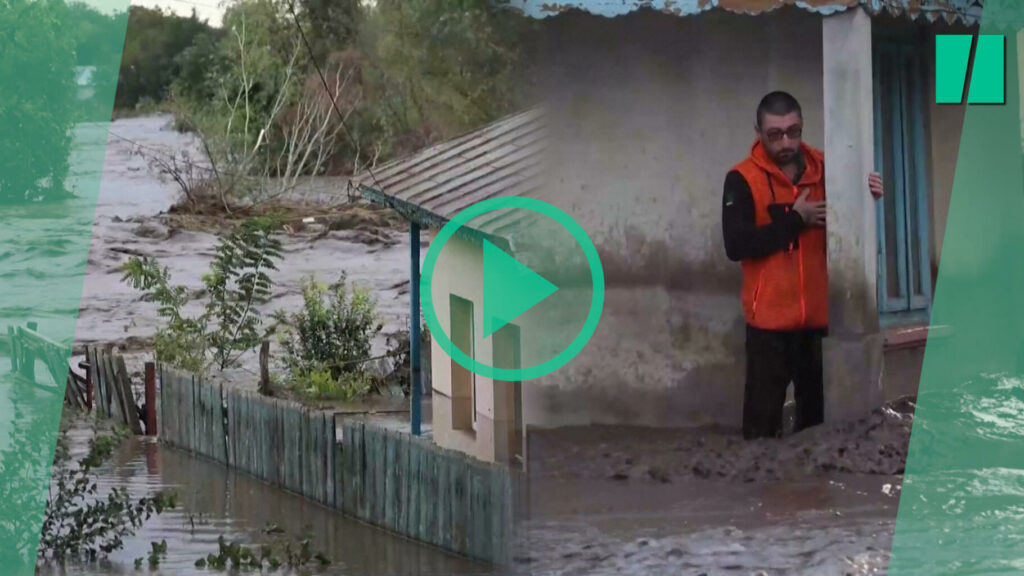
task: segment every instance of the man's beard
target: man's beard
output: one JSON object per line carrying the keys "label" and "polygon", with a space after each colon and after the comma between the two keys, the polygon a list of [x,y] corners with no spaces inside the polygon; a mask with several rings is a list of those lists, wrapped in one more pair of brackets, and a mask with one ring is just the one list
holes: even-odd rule
{"label": "man's beard", "polygon": [[782,165],[788,165],[796,162],[798,157],[798,151],[795,149],[783,149],[776,153],[775,158],[777,164]]}

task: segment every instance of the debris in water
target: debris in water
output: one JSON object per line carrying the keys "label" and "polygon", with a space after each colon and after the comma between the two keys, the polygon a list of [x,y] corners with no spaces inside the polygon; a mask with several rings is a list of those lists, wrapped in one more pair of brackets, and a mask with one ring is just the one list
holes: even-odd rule
{"label": "debris in water", "polygon": [[280,534],[285,532],[278,524],[274,523],[268,523],[264,529],[264,534]]}
{"label": "debris in water", "polygon": [[659,482],[665,484],[671,483],[671,478],[667,471],[657,466],[653,466],[648,469],[648,476],[654,480]]}

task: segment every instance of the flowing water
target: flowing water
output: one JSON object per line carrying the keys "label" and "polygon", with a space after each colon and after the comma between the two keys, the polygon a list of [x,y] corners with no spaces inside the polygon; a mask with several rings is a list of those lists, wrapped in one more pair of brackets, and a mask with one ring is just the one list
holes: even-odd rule
{"label": "flowing water", "polygon": [[[207,272],[218,239],[213,233],[175,228],[160,218],[181,195],[173,183],[159,179],[147,162],[155,155],[190,151],[193,159],[201,156],[194,138],[174,131],[168,116],[119,120],[111,124],[109,142],[106,147],[102,184],[96,208],[75,341],[77,345],[141,342],[151,339],[158,325],[155,303],[144,301],[141,294],[122,282],[121,266],[133,255],[154,257],[169,270],[172,284],[185,285],[195,297],[185,310],[192,314],[201,304],[202,275]],[[402,327],[408,315],[408,302],[401,291],[408,276],[409,256],[407,232],[382,230],[387,242],[366,244],[355,230],[340,230],[321,235],[296,233],[282,235],[283,257],[272,276],[273,292],[270,302],[260,308],[264,315],[282,309],[293,312],[302,307],[301,281],[313,273],[320,281],[334,281],[343,273],[351,283],[370,289],[375,296],[385,333]],[[344,204],[348,198],[344,179],[322,178],[302,182],[294,194],[313,201],[309,211],[316,213],[325,203]],[[245,367],[252,373],[256,368],[256,358],[246,357]],[[382,351],[384,338],[375,342],[376,352]]]}
{"label": "flowing water", "polygon": [[915,565],[913,574],[1019,574],[1024,572],[1024,453],[1024,379],[1017,374],[982,374],[961,383],[929,387],[922,402],[921,416],[915,424],[914,462],[906,484],[906,496],[902,504],[898,553],[903,555]]}
{"label": "flowing water", "polygon": [[[487,567],[386,533],[307,500],[215,463],[164,447],[152,439],[143,437],[129,439],[98,472],[98,486],[101,494],[114,487],[125,486],[133,496],[141,497],[163,489],[173,489],[178,496],[176,508],[152,517],[136,535],[126,540],[125,546],[102,564],[69,566],[65,574],[103,574],[134,573],[135,558],[143,558],[143,570],[151,574],[213,574],[215,570],[195,567],[196,560],[219,552],[218,539],[223,536],[226,541],[259,548],[258,544],[270,541],[264,529],[274,524],[286,536],[298,538],[310,534],[312,549],[323,553],[333,563],[324,570],[317,569],[312,573],[332,575],[404,575],[491,574]],[[69,432],[72,458],[84,456],[89,429],[79,428]],[[167,542],[167,551],[156,570],[150,572],[147,558],[153,542]],[[43,569],[40,574],[55,573],[56,569]]]}

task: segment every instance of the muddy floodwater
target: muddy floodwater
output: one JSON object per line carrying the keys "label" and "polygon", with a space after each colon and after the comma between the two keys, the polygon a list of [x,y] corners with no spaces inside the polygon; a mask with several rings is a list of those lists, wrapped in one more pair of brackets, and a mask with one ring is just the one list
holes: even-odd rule
{"label": "muddy floodwater", "polygon": [[[68,567],[66,574],[135,574],[134,560],[148,557],[152,542],[167,542],[167,552],[156,570],[150,570],[147,561],[143,562],[143,573],[173,575],[214,574],[217,570],[196,568],[196,560],[218,553],[218,538],[258,548],[258,543],[268,541],[264,529],[271,525],[298,539],[305,533],[310,534],[313,549],[324,553],[333,563],[325,570],[316,569],[312,573],[334,575],[483,575],[492,573],[487,567],[386,533],[243,474],[230,472],[223,466],[160,445],[152,439],[132,438],[98,471],[98,486],[101,494],[113,487],[124,486],[137,498],[164,489],[173,489],[178,496],[177,507],[153,518],[104,564]],[[69,433],[72,457],[84,456],[89,430],[80,428]],[[39,573],[58,573],[50,568]]]}
{"label": "muddy floodwater", "polygon": [[[193,298],[185,313],[198,313],[202,304],[202,279],[214,255],[217,239],[212,230],[178,225],[167,218],[167,212],[181,196],[175,185],[158,177],[149,164],[152,157],[189,151],[191,158],[203,158],[193,137],[173,130],[169,115],[119,120],[110,124],[109,138],[79,137],[84,152],[99,146],[85,157],[93,162],[102,156],[102,180],[93,225],[75,340],[75,346],[116,344],[124,348],[130,364],[152,338],[159,324],[157,306],[122,281],[122,266],[131,256],[149,256],[168,268],[172,283],[187,286]],[[376,299],[384,334],[404,327],[408,317],[407,283],[409,266],[408,233],[400,229],[349,229],[333,231],[282,233],[283,256],[271,278],[274,283],[272,299],[260,309],[265,316],[277,310],[296,312],[302,307],[301,280],[314,273],[319,281],[336,281],[344,273],[350,283],[371,290]],[[347,180],[340,178],[319,178],[301,181],[291,198],[304,200],[311,216],[348,201]],[[243,368],[227,373],[239,384],[253,383],[259,366],[253,354],[243,357]],[[375,352],[382,352],[386,343],[382,335],[375,343]]]}
{"label": "muddy floodwater", "polygon": [[564,575],[669,574],[867,575],[885,573],[892,543],[911,417],[907,403],[898,403],[859,422],[841,426],[823,426],[780,440],[743,441],[737,433],[713,428],[684,430],[607,427],[578,427],[540,433],[531,439],[531,525],[521,552],[521,564],[530,566],[534,574]]}

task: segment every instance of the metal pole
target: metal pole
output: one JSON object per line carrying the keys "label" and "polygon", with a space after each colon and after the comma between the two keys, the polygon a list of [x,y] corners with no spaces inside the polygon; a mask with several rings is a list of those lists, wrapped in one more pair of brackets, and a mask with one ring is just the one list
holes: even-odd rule
{"label": "metal pole", "polygon": [[421,435],[421,346],[420,323],[420,227],[418,223],[411,221],[410,232],[411,236],[410,265],[410,333],[411,395],[411,433],[416,436]]}
{"label": "metal pole", "polygon": [[146,435],[151,436],[157,436],[156,393],[156,374],[154,362],[146,362],[144,366],[145,368],[145,411]]}

